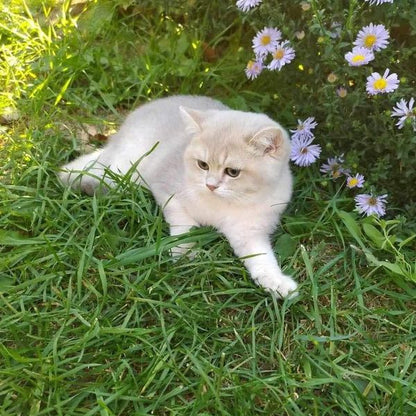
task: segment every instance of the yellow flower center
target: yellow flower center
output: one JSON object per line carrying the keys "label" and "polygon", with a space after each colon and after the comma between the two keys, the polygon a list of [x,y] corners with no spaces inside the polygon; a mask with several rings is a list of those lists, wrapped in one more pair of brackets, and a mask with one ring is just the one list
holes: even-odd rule
{"label": "yellow flower center", "polygon": [[361,55],[356,55],[352,58],[352,62],[356,63],[357,62],[361,62],[365,60],[365,56]]}
{"label": "yellow flower center", "polygon": [[279,49],[275,51],[273,55],[274,59],[282,59],[284,56],[284,51],[283,49]]}
{"label": "yellow flower center", "polygon": [[377,205],[377,199],[374,197],[370,197],[368,200],[368,205],[375,206]]}
{"label": "yellow flower center", "polygon": [[263,35],[261,39],[261,44],[264,46],[268,45],[269,43],[270,45],[271,37],[268,35]]}
{"label": "yellow flower center", "polygon": [[365,47],[370,48],[373,46],[377,39],[375,35],[371,34],[370,34],[365,37],[364,42]]}
{"label": "yellow flower center", "polygon": [[350,178],[348,181],[348,185],[351,187],[353,187],[357,185],[358,183],[358,179],[356,178]]}
{"label": "yellow flower center", "polygon": [[387,81],[383,78],[379,78],[381,79],[377,79],[373,84],[374,89],[377,90],[381,90],[385,89],[387,85]]}
{"label": "yellow flower center", "polygon": [[254,64],[254,63],[251,59],[247,64],[247,69],[251,70],[253,68]]}

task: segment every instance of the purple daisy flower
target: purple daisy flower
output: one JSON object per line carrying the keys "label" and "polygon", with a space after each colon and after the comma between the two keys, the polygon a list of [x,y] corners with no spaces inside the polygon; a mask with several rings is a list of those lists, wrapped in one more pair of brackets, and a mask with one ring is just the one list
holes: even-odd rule
{"label": "purple daisy flower", "polygon": [[257,33],[252,42],[255,55],[259,58],[261,57],[264,58],[268,53],[272,53],[276,48],[281,37],[281,33],[278,29],[269,27],[265,27],[265,28]]}
{"label": "purple daisy flower", "polygon": [[370,3],[370,5],[374,5],[373,4],[379,5],[385,3],[393,3],[394,0],[365,0],[365,1]]}
{"label": "purple daisy flower", "polygon": [[277,44],[276,49],[272,53],[273,58],[269,65],[268,64],[268,69],[273,70],[278,70],[280,71],[283,66],[289,63],[293,60],[295,56],[295,52],[293,48],[289,46],[289,41],[284,41]]}
{"label": "purple daisy flower", "polygon": [[415,132],[416,130],[416,109],[414,106],[415,101],[413,97],[408,102],[402,98],[399,102],[397,102],[395,107],[393,108],[393,112],[391,113],[391,117],[399,117],[399,121],[396,124],[399,129],[403,128],[407,120],[411,120],[411,123]]}
{"label": "purple daisy flower", "polygon": [[246,12],[252,8],[253,8],[259,5],[262,1],[263,0],[238,0],[236,3],[237,8],[238,8],[244,12]]}
{"label": "purple daisy flower", "polygon": [[349,173],[348,169],[345,169],[342,165],[344,161],[343,156],[342,154],[341,156],[332,158],[328,158],[326,163],[322,164],[320,171],[321,173],[325,174],[329,173],[332,177],[333,179],[337,179],[339,177],[343,174],[347,174]]}
{"label": "purple daisy flower", "polygon": [[397,74],[393,73],[389,75],[389,69],[386,69],[383,75],[379,74],[378,72],[374,72],[369,76],[367,78],[366,90],[370,95],[374,95],[382,93],[389,93],[397,89],[400,81],[399,80]]}
{"label": "purple daisy flower", "polygon": [[361,174],[357,173],[355,176],[349,176],[347,177],[346,186],[351,189],[354,188],[362,188],[365,181],[364,178],[365,177]]}
{"label": "purple daisy flower", "polygon": [[260,73],[261,73],[263,69],[263,65],[261,61],[257,60],[257,61],[250,60],[247,65],[245,69],[245,72],[248,79],[253,79],[257,78]]}
{"label": "purple daisy flower", "polygon": [[354,45],[358,47],[363,47],[369,49],[373,51],[378,51],[387,47],[388,45],[389,33],[385,27],[385,26],[381,24],[377,25],[370,23],[369,25],[362,28],[358,33],[357,38],[354,42]]}
{"label": "purple daisy flower", "polygon": [[364,214],[368,216],[373,215],[380,217],[385,215],[385,207],[387,196],[386,194],[379,196],[375,196],[371,194],[359,194],[354,198],[356,203],[356,207],[359,213]]}
{"label": "purple daisy flower", "polygon": [[296,129],[294,130],[290,130],[293,139],[302,138],[309,138],[313,139],[314,135],[312,131],[317,125],[318,123],[314,121],[315,119],[314,117],[310,117],[303,121],[302,121],[298,119],[298,125]]}
{"label": "purple daisy flower", "polygon": [[313,138],[299,137],[294,137],[291,142],[291,151],[290,158],[295,164],[299,166],[304,167],[308,166],[315,162],[319,156],[321,152],[321,146],[316,144],[312,144]]}
{"label": "purple daisy flower", "polygon": [[374,54],[372,50],[362,47],[354,47],[352,51],[345,54],[345,58],[348,62],[350,66],[360,66],[365,65],[371,61],[374,60]]}

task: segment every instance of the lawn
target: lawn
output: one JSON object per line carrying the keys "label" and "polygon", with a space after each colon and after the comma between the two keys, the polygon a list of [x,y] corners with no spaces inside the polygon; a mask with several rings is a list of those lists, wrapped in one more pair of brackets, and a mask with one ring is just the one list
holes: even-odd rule
{"label": "lawn", "polygon": [[[252,82],[244,74],[252,33],[248,16],[236,10],[235,2],[105,0],[101,1],[10,1],[0,10],[1,65],[0,124],[0,416],[61,415],[277,415],[357,415],[408,416],[416,413],[416,226],[411,198],[401,205],[403,185],[399,185],[385,218],[364,217],[354,210],[354,200],[342,184],[320,174],[318,165],[307,168],[293,167],[295,186],[294,197],[275,236],[275,248],[284,270],[300,282],[300,296],[282,302],[254,285],[224,238],[211,228],[200,228],[178,238],[196,244],[196,258],[173,261],[168,250],[178,241],[169,236],[161,211],[147,190],[133,186],[124,177],[115,178],[119,185],[105,195],[90,197],[61,188],[56,176],[60,166],[81,153],[103,144],[129,110],[152,98],[181,93],[210,95],[239,110],[266,112],[291,129],[314,108],[322,129],[321,146],[329,152],[341,139],[326,144],[323,134],[336,128],[346,114],[361,114],[365,140],[375,140],[370,130],[375,117],[359,103],[324,122],[325,108],[308,99],[308,87],[293,88],[289,73],[268,74]],[[369,174],[377,184],[389,184],[381,163]],[[365,165],[359,149],[350,148],[352,166]],[[386,148],[368,147],[384,157]],[[322,101],[332,86],[323,86]],[[382,120],[383,130],[390,120],[389,116]],[[352,122],[348,134],[358,127]],[[386,101],[376,102],[379,109]]]}

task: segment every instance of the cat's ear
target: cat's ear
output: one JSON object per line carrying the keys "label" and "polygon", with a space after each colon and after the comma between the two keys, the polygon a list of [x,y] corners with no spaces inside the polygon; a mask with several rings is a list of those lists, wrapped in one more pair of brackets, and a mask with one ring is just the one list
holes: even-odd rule
{"label": "cat's ear", "polygon": [[181,115],[186,127],[186,129],[189,133],[194,134],[200,133],[202,130],[201,126],[203,119],[203,112],[182,106],[179,107]]}
{"label": "cat's ear", "polygon": [[284,155],[288,150],[288,142],[287,133],[278,127],[273,126],[265,128],[259,131],[249,140],[249,144],[252,148],[257,156],[269,155],[273,157]]}

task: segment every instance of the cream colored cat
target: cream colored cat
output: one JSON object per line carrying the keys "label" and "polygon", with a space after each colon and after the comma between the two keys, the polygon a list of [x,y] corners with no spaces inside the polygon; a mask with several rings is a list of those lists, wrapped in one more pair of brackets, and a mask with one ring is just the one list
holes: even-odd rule
{"label": "cream colored cat", "polygon": [[[187,233],[193,226],[212,225],[227,237],[236,255],[241,257],[253,280],[262,287],[282,297],[295,295],[297,284],[292,278],[283,274],[279,267],[270,242],[270,237],[279,221],[279,217],[290,200],[292,189],[292,179],[288,164],[290,144],[286,131],[266,115],[232,110],[221,103],[208,97],[192,96],[174,96],[153,101],[140,107],[129,115],[117,134],[112,137],[104,148],[83,156],[64,166],[59,178],[66,184],[90,194],[102,185],[111,186],[111,181],[105,174],[105,169],[125,175],[133,164],[137,163],[136,174],[132,179],[149,188],[162,209],[172,235]],[[177,255],[188,251],[189,247],[179,246],[173,253]]]}

